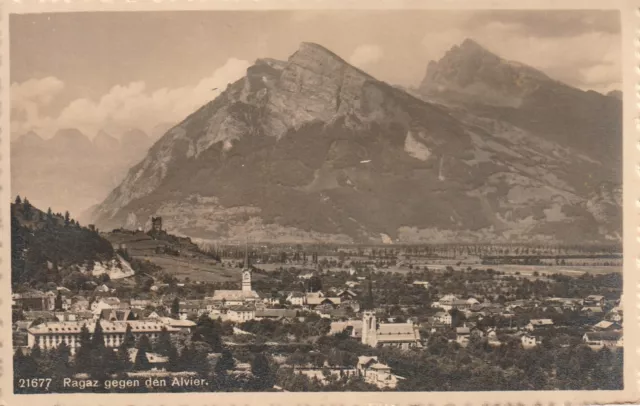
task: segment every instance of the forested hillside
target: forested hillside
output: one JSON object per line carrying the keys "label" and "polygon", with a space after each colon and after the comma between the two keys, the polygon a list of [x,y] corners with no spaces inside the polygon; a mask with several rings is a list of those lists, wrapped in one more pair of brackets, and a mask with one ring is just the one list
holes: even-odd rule
{"label": "forested hillside", "polygon": [[52,282],[58,285],[74,285],[74,279],[79,281],[87,278],[80,277],[82,270],[91,270],[96,262],[114,260],[116,256],[111,244],[94,230],[82,226],[75,220],[70,218],[69,213],[54,213],[49,209],[46,213],[31,205],[26,197],[23,201],[19,196],[11,206],[12,283],[14,287],[25,284],[34,287]]}

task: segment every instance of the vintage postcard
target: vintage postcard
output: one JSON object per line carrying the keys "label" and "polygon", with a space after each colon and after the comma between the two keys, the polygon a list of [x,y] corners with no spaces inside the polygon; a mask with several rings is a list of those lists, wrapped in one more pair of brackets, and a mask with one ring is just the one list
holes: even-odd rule
{"label": "vintage postcard", "polygon": [[6,2],[2,9],[1,244],[2,404],[362,405],[638,402],[639,183],[637,40],[640,18],[632,1],[533,2],[316,2],[276,1],[119,3],[118,2]]}

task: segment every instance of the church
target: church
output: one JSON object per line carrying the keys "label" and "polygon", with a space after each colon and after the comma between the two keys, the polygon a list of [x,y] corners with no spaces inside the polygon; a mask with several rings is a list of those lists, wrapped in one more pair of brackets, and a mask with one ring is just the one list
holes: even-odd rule
{"label": "church", "polygon": [[421,346],[420,337],[420,333],[417,327],[412,322],[402,323],[377,323],[375,312],[371,310],[366,310],[363,314],[363,321],[361,337],[361,342],[372,347],[382,346],[395,347],[406,349]]}
{"label": "church", "polygon": [[364,303],[361,338],[361,343],[373,347],[381,346],[394,347],[405,349],[421,346],[421,339],[419,329],[412,322],[402,323],[379,323],[377,322],[375,309],[373,305],[373,297],[371,287],[371,280],[369,280],[369,294],[368,301]]}
{"label": "church", "polygon": [[205,299],[231,306],[255,303],[261,299],[258,293],[252,289],[252,271],[248,253],[248,246],[245,251],[244,267],[242,271],[242,285],[240,290],[216,290],[213,296]]}

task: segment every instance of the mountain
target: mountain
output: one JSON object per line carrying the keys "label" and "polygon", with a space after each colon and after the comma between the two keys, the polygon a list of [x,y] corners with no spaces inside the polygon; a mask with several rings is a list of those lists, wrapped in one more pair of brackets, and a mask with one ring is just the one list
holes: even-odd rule
{"label": "mountain", "polygon": [[20,148],[28,149],[33,148],[40,148],[44,146],[45,141],[36,133],[32,131],[30,131],[18,138],[15,142],[15,147]]}
{"label": "mountain", "polygon": [[110,152],[116,151],[116,150],[120,149],[120,142],[114,137],[105,131],[101,129],[94,138],[93,143],[96,148],[101,151]]}
{"label": "mountain", "polygon": [[[530,67],[504,61],[469,40],[429,66],[427,81],[413,94],[387,84],[348,64],[339,56],[317,44],[305,43],[286,61],[258,59],[245,76],[166,133],[92,214],[102,228],[142,226],[151,215],[162,215],[167,230],[204,239],[238,239],[246,236],[263,241],[405,242],[528,241],[596,242],[621,238],[619,172],[609,160],[617,157],[614,150],[583,145],[597,135],[620,145],[621,131],[612,111],[621,107],[553,80]],[[596,125],[585,132],[583,124],[575,123],[575,115],[595,106],[586,120]],[[496,90],[484,101],[477,87]],[[566,122],[558,119],[554,107],[561,109]],[[487,71],[502,70],[507,79]]]}
{"label": "mountain", "polygon": [[143,131],[139,129],[135,128],[134,129],[130,129],[123,133],[121,137],[121,140],[123,144],[130,148],[145,148],[149,146],[149,136]]}
{"label": "mountain", "polygon": [[613,162],[604,170],[610,170],[612,179],[621,183],[622,165],[622,109],[621,100],[592,91],[582,91],[550,78],[542,72],[520,63],[506,60],[490,52],[473,40],[467,39],[461,45],[451,48],[440,61],[430,63],[423,81],[418,90],[427,100],[451,106],[463,107],[475,115],[505,122],[540,136],[551,142],[555,142],[608,163]]}
{"label": "mountain", "polygon": [[77,129],[73,128],[67,128],[65,129],[61,129],[56,132],[52,138],[47,141],[48,147],[52,149],[56,152],[71,153],[78,151],[87,151],[91,150],[93,146],[90,139],[87,136]]}
{"label": "mountain", "polygon": [[121,181],[130,167],[136,163],[145,155],[151,141],[142,131],[130,131],[122,135],[123,143],[102,129],[92,140],[76,128],[58,130],[51,139],[45,140],[32,132],[23,135],[11,143],[11,158],[12,194],[26,196],[35,204],[41,207],[51,207],[57,211],[69,210],[73,215],[78,216],[88,208],[101,202]]}
{"label": "mountain", "polygon": [[623,95],[622,91],[618,90],[610,90],[606,95],[610,97],[617,98],[615,99],[621,100],[623,99]]}

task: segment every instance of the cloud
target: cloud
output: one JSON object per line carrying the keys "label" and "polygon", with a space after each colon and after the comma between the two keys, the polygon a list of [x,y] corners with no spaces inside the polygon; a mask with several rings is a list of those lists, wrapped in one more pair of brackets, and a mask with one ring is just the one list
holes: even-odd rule
{"label": "cloud", "polygon": [[[59,128],[76,128],[92,138],[101,128],[115,135],[120,134],[130,128],[139,128],[151,134],[157,125],[164,122],[179,122],[202,105],[213,99],[229,84],[243,76],[251,63],[231,57],[208,77],[202,79],[196,85],[174,88],[163,88],[151,91],[142,80],[112,87],[108,93],[95,100],[83,98],[71,101],[56,117],[41,116],[39,107],[50,102],[57,92],[63,88],[62,82],[55,78],[48,78],[41,83],[35,83],[31,80],[18,84],[12,85],[12,111],[12,133],[22,134],[32,129],[45,138],[50,138]],[[19,114],[26,109],[28,114]]]}
{"label": "cloud", "polygon": [[358,46],[353,52],[348,61],[353,65],[362,68],[366,66],[374,63],[378,61],[383,57],[384,53],[381,47],[374,45],[367,44]]}
{"label": "cloud", "polygon": [[[51,103],[55,96],[59,94],[64,88],[64,83],[55,77],[46,77],[41,79],[31,79],[21,83],[13,83],[10,90],[11,106],[11,117],[21,121],[22,123],[29,122],[35,122],[39,120],[41,109]],[[20,125],[16,130],[21,131]],[[12,133],[15,131],[12,126]]]}

